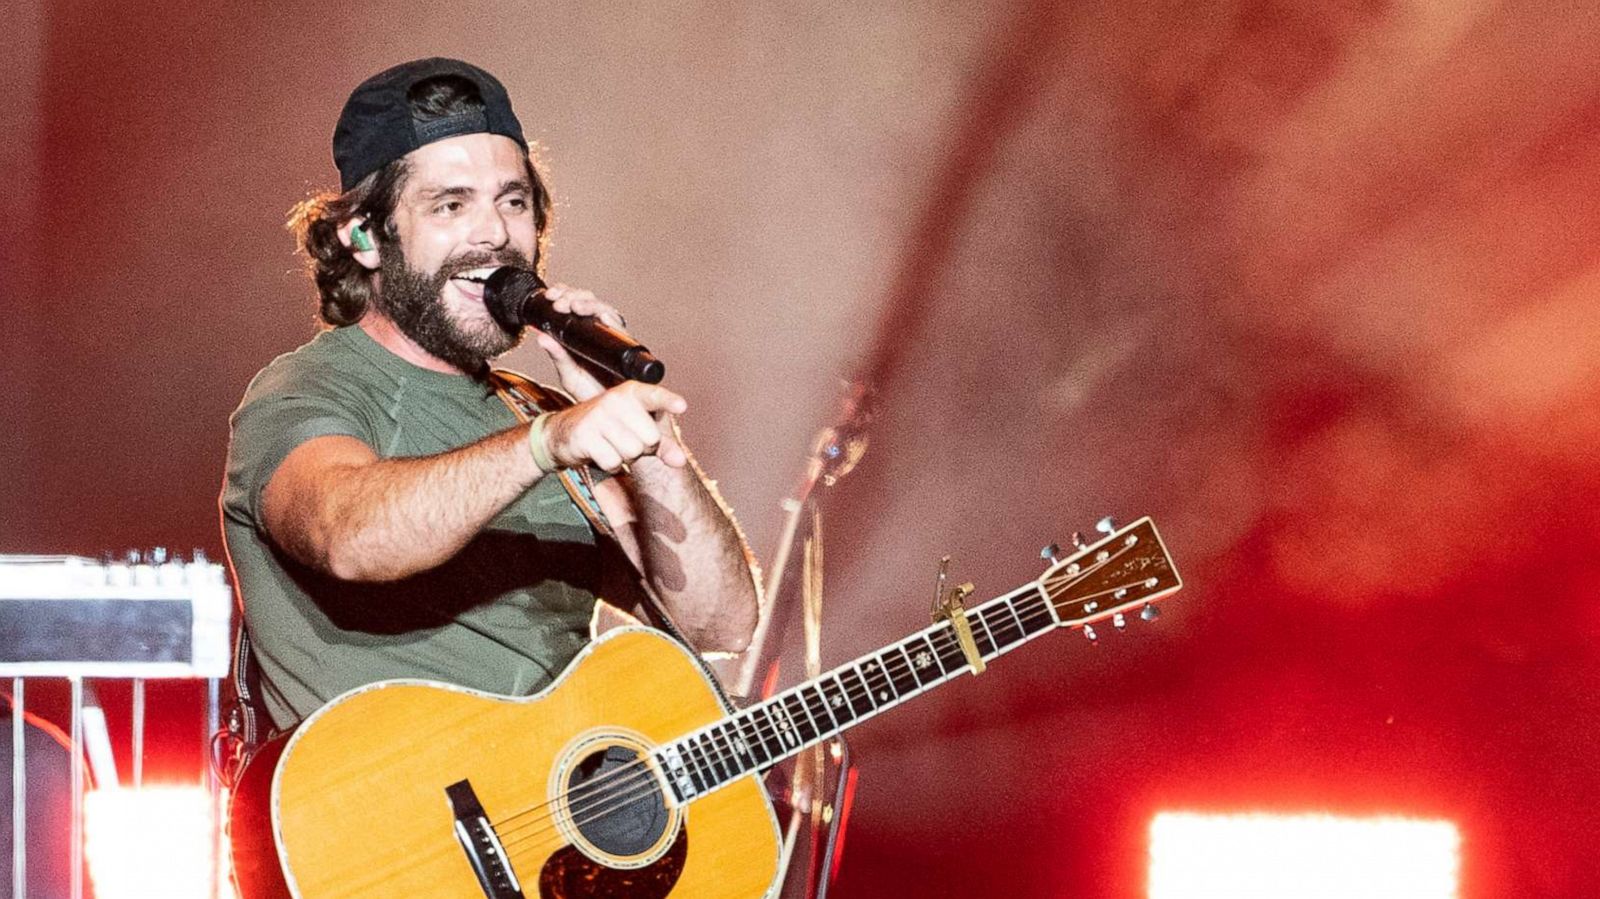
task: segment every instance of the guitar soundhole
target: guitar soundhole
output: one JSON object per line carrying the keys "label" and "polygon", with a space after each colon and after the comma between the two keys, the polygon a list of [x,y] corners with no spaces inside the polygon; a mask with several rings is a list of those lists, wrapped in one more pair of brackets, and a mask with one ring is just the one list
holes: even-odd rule
{"label": "guitar soundhole", "polygon": [[585,757],[572,767],[566,786],[572,824],[589,844],[604,853],[622,857],[640,856],[657,845],[672,822],[657,780],[640,760],[638,753],[624,746],[612,746]]}

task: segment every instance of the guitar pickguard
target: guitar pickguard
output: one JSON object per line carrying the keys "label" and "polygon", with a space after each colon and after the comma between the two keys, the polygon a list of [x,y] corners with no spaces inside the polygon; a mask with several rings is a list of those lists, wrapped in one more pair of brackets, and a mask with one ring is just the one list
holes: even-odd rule
{"label": "guitar pickguard", "polygon": [[551,855],[539,874],[539,899],[664,899],[669,896],[679,880],[686,862],[688,849],[687,826],[680,828],[676,838],[665,854],[650,865],[636,869],[619,870],[607,867],[591,859],[574,847],[567,847]]}

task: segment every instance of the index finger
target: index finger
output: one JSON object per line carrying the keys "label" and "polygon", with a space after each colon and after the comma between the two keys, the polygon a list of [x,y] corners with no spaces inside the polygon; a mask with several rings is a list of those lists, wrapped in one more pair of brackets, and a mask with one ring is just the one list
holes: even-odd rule
{"label": "index finger", "polygon": [[680,414],[687,410],[686,400],[678,394],[658,385],[648,385],[641,382],[631,382],[640,386],[635,388],[634,393],[641,404],[648,410],[652,412],[663,411]]}

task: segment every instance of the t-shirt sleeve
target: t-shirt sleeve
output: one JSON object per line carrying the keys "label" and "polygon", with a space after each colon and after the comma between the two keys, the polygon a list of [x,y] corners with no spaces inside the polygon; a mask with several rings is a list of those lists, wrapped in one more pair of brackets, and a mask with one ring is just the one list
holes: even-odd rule
{"label": "t-shirt sleeve", "polygon": [[356,402],[333,389],[318,389],[315,385],[271,384],[254,385],[232,417],[227,472],[223,499],[224,513],[238,516],[256,528],[265,530],[260,515],[260,495],[282,461],[294,448],[316,437],[335,435],[354,437],[373,447],[378,443],[370,423]]}

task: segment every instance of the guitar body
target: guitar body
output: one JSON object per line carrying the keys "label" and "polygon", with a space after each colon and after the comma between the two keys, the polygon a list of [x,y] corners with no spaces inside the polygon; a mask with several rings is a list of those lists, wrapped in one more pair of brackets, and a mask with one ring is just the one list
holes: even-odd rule
{"label": "guitar body", "polygon": [[676,803],[646,752],[729,715],[698,663],[676,643],[653,631],[624,627],[594,641],[550,687],[532,698],[500,697],[427,681],[386,681],[352,691],[316,711],[292,734],[263,748],[238,785],[230,818],[235,868],[242,899],[364,899],[368,897],[617,899],[756,899],[776,892],[780,840],[776,819],[756,774],[745,776],[684,806]]}

